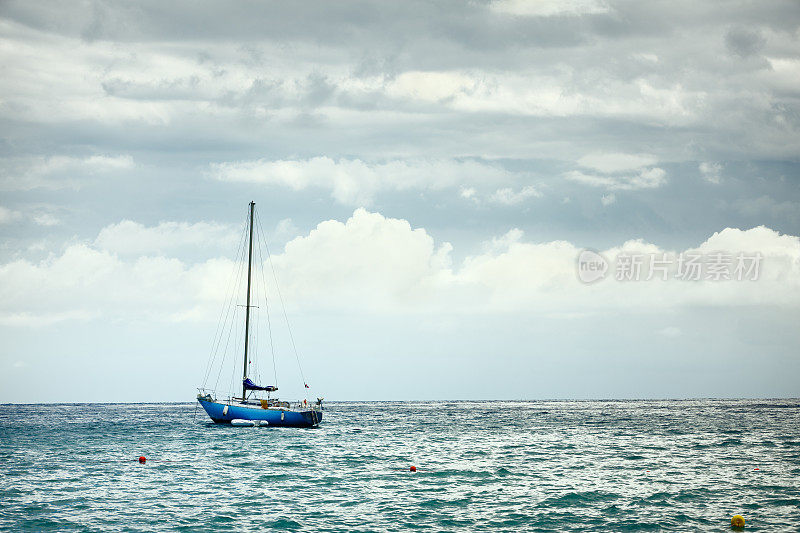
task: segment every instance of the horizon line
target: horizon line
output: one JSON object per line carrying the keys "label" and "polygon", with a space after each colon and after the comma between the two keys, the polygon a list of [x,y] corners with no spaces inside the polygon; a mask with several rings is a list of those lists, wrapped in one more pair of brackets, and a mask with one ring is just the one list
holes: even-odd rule
{"label": "horizon line", "polygon": [[[632,397],[612,398],[558,398],[536,399],[409,399],[401,400],[397,399],[365,400],[325,400],[325,403],[444,403],[455,402],[459,403],[468,402],[631,402],[635,401],[646,402],[673,401],[677,402],[707,400],[705,401],[765,400],[800,401],[800,397],[789,396],[785,397],[694,397],[636,398]],[[3,407],[11,405],[18,406],[71,405],[153,405],[180,404],[193,405],[195,401],[127,401],[123,402],[103,401],[63,401],[61,402],[0,402]]]}

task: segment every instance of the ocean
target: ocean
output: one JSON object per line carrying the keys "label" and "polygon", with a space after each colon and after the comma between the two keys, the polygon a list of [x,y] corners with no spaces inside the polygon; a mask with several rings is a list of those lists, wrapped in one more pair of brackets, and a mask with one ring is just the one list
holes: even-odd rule
{"label": "ocean", "polygon": [[800,400],[690,400],[682,401],[583,401],[327,402],[323,424],[317,429],[231,427],[213,424],[195,404],[95,404],[3,405],[0,411],[0,530],[7,531],[464,531],[728,531],[733,514],[744,515],[747,531],[798,531],[800,527]]}

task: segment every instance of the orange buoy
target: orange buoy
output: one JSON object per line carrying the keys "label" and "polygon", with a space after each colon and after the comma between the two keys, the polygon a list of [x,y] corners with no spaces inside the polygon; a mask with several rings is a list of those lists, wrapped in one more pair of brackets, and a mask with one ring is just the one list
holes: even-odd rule
{"label": "orange buoy", "polygon": [[740,515],[734,515],[731,520],[731,528],[739,530],[744,529],[745,525],[745,519]]}
{"label": "orange buoy", "polygon": [[139,463],[144,464],[146,461],[146,457],[144,456],[140,456],[138,459]]}
{"label": "orange buoy", "polygon": [[413,466],[413,464],[410,468],[411,473],[412,472],[416,472],[417,470],[416,466]]}

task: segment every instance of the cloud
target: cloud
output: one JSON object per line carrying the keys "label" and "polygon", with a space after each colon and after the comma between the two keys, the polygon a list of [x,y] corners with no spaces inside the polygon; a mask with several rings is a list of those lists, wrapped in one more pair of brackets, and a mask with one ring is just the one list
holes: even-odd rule
{"label": "cloud", "polygon": [[189,248],[211,248],[215,251],[222,249],[233,249],[241,233],[231,226],[214,223],[200,222],[192,224],[185,222],[163,222],[151,228],[129,220],[124,220],[118,223],[108,226],[102,229],[93,243],[96,249],[121,255],[138,256],[150,256],[177,255]]}
{"label": "cloud", "polygon": [[797,272],[800,265],[800,239],[796,236],[784,235],[764,226],[760,226],[747,230],[743,230],[736,228],[727,228],[715,233],[696,248],[703,252],[714,252],[720,250],[759,252],[765,255],[786,259],[793,264],[793,273]]}
{"label": "cloud", "polygon": [[578,159],[577,163],[583,169],[566,172],[563,176],[569,180],[597,187],[603,187],[609,190],[632,190],[657,188],[666,183],[666,171],[659,167],[653,166],[659,161],[654,156],[646,154],[633,154],[606,152],[597,152],[588,154]]}
{"label": "cloud", "polygon": [[[581,0],[569,2],[511,0],[449,4],[404,4],[381,10],[346,1],[335,4],[231,6],[225,14],[194,6],[190,18],[184,5],[129,7],[92,2],[78,7],[7,2],[3,14],[4,77],[0,80],[1,114],[17,152],[54,156],[41,147],[56,146],[75,152],[91,146],[116,155],[136,147],[138,160],[175,152],[187,159],[202,159],[198,146],[215,148],[205,161],[248,161],[261,157],[273,161],[328,157],[374,161],[378,158],[553,158],[573,164],[576,153],[613,152],[648,153],[656,148],[663,161],[792,158],[798,151],[795,89],[797,56],[792,43],[794,12],[788,4],[775,4],[756,13],[742,5],[727,11],[723,20],[708,6],[678,3],[645,10],[634,3]],[[719,60],[722,46],[735,55]],[[331,28],[347,27],[346,35]]]}
{"label": "cloud", "polygon": [[601,203],[603,206],[607,206],[612,204],[616,202],[616,197],[614,193],[608,193],[610,194],[603,195],[601,198]]}
{"label": "cloud", "polygon": [[731,53],[737,56],[744,58],[755,55],[762,50],[766,42],[764,38],[759,31],[749,29],[742,27],[733,27],[725,35],[725,42],[726,46]]}
{"label": "cloud", "polygon": [[490,200],[496,203],[506,205],[516,205],[528,199],[542,196],[542,193],[537,190],[534,186],[526,186],[517,191],[511,188],[502,188],[497,190],[491,195]]}
{"label": "cloud", "polygon": [[721,172],[723,168],[721,164],[712,162],[703,162],[699,164],[699,169],[704,179],[710,183],[715,184],[719,184],[721,180]]}
{"label": "cloud", "polygon": [[298,227],[293,222],[291,218],[285,218],[278,221],[271,235],[266,236],[272,241],[284,241],[297,235],[299,231]]}
{"label": "cloud", "polygon": [[656,167],[642,170],[634,174],[613,176],[607,175],[588,174],[580,171],[573,171],[567,172],[564,176],[569,180],[597,187],[603,187],[609,190],[633,190],[657,188],[666,183],[666,172],[661,168]]}
{"label": "cloud", "polygon": [[433,239],[424,229],[414,228],[405,220],[389,218],[358,208],[346,222],[330,220],[321,223],[307,235],[296,238],[286,244],[284,252],[274,257],[273,261],[280,274],[280,280],[286,284],[286,292],[299,300],[309,302],[316,300],[327,306],[346,301],[351,305],[368,309],[375,307],[383,308],[388,301],[397,301],[402,307],[415,304],[448,276],[452,246],[448,243],[436,245]]}
{"label": "cloud", "polygon": [[328,189],[335,200],[342,204],[358,206],[371,204],[377,194],[383,191],[401,191],[410,189],[435,190],[471,183],[485,183],[513,181],[514,175],[498,166],[467,160],[395,160],[379,163],[368,162],[357,159],[334,159],[327,157],[316,157],[305,160],[254,160],[212,164],[210,173],[216,180],[284,186],[296,190],[311,188]]}
{"label": "cloud", "polygon": [[4,207],[0,206],[0,224],[6,224],[21,220],[23,216],[21,212]]}
{"label": "cloud", "polygon": [[557,68],[541,69],[521,68],[512,72],[461,70],[434,70],[401,72],[389,81],[373,80],[372,92],[377,91],[389,99],[388,104],[405,110],[430,111],[436,109],[469,114],[490,114],[536,117],[613,117],[647,121],[653,120],[676,125],[693,124],[703,111],[703,102],[699,96],[685,87],[673,84],[656,84],[645,78],[624,81],[608,79],[601,95],[585,83],[571,67],[561,65]]}
{"label": "cloud", "polygon": [[40,226],[49,227],[60,225],[62,224],[62,221],[55,216],[49,213],[40,213],[33,216],[33,219],[36,224]]}
{"label": "cloud", "polygon": [[664,337],[670,338],[674,338],[678,337],[682,335],[681,329],[673,326],[669,326],[664,328],[657,331],[658,334]]}
{"label": "cloud", "polygon": [[66,320],[89,320],[100,318],[104,320],[175,321],[207,318],[224,298],[224,286],[234,266],[226,259],[213,259],[194,265],[187,265],[175,258],[143,256],[125,260],[110,252],[84,244],[71,244],[61,254],[36,263],[20,259],[0,266],[1,294],[4,301],[0,306],[0,323],[10,326],[42,326]]}
{"label": "cloud", "polygon": [[[347,221],[326,220],[307,233],[291,240],[272,258],[284,298],[293,310],[321,309],[389,314],[404,313],[455,313],[482,314],[513,311],[583,313],[617,308],[649,310],[702,305],[742,306],[759,305],[798,307],[800,300],[800,239],[761,226],[748,230],[725,228],[695,248],[699,253],[728,252],[760,252],[764,258],[758,281],[661,281],[621,282],[610,278],[589,286],[578,281],[575,262],[581,249],[568,241],[528,242],[518,228],[484,243],[480,250],[455,263],[451,243],[439,243],[423,228],[413,228],[409,222],[358,208]],[[219,309],[235,263],[218,257],[190,263],[161,254],[177,241],[192,240],[212,225],[165,223],[150,229],[134,223],[122,223],[104,229],[93,244],[70,244],[62,254],[37,263],[19,259],[0,266],[0,319],[9,326],[95,318],[132,320],[210,321]],[[678,254],[646,242],[629,241],[600,253],[609,259],[624,253]],[[110,250],[105,243],[133,234],[124,255]]]}
{"label": "cloud", "polygon": [[578,159],[577,163],[582,167],[604,173],[608,174],[640,169],[644,167],[649,167],[654,165],[658,162],[657,158],[651,155],[643,154],[605,153],[601,152],[597,153],[588,154]]}
{"label": "cloud", "polygon": [[94,177],[108,175],[121,171],[129,170],[134,167],[134,159],[129,155],[94,155],[86,157],[61,156],[8,158],[0,160],[0,190],[28,190],[40,188],[54,190],[71,188],[76,189]]}
{"label": "cloud", "polygon": [[604,2],[596,0],[572,0],[568,1],[546,0],[495,0],[489,5],[492,10],[499,13],[522,16],[539,16],[546,17],[558,15],[576,16],[590,14],[605,13],[609,11],[608,5]]}
{"label": "cloud", "polygon": [[475,188],[471,187],[465,187],[467,188],[462,188],[459,194],[462,198],[469,199],[475,199],[477,192]]}
{"label": "cloud", "polygon": [[36,224],[40,226],[49,227],[62,224],[60,220],[52,214],[48,212],[40,211],[26,214],[18,210],[14,210],[1,206],[0,207],[0,225],[5,224],[9,224],[27,219],[31,220]]}
{"label": "cloud", "polygon": [[732,203],[732,205],[735,209],[746,216],[759,221],[766,219],[770,219],[789,222],[795,224],[800,222],[800,202],[789,200],[779,201],[767,195],[763,195],[755,198],[742,198]]}

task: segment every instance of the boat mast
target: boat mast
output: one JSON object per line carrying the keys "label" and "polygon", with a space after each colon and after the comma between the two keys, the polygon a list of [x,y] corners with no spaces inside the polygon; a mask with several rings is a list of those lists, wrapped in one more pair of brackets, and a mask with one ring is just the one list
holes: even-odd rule
{"label": "boat mast", "polygon": [[247,292],[246,303],[245,338],[243,372],[243,390],[242,396],[243,402],[246,398],[246,387],[244,384],[247,378],[249,338],[249,320],[250,308],[251,286],[252,253],[253,243],[253,219],[255,202],[251,201],[249,205],[249,241],[248,264]]}

